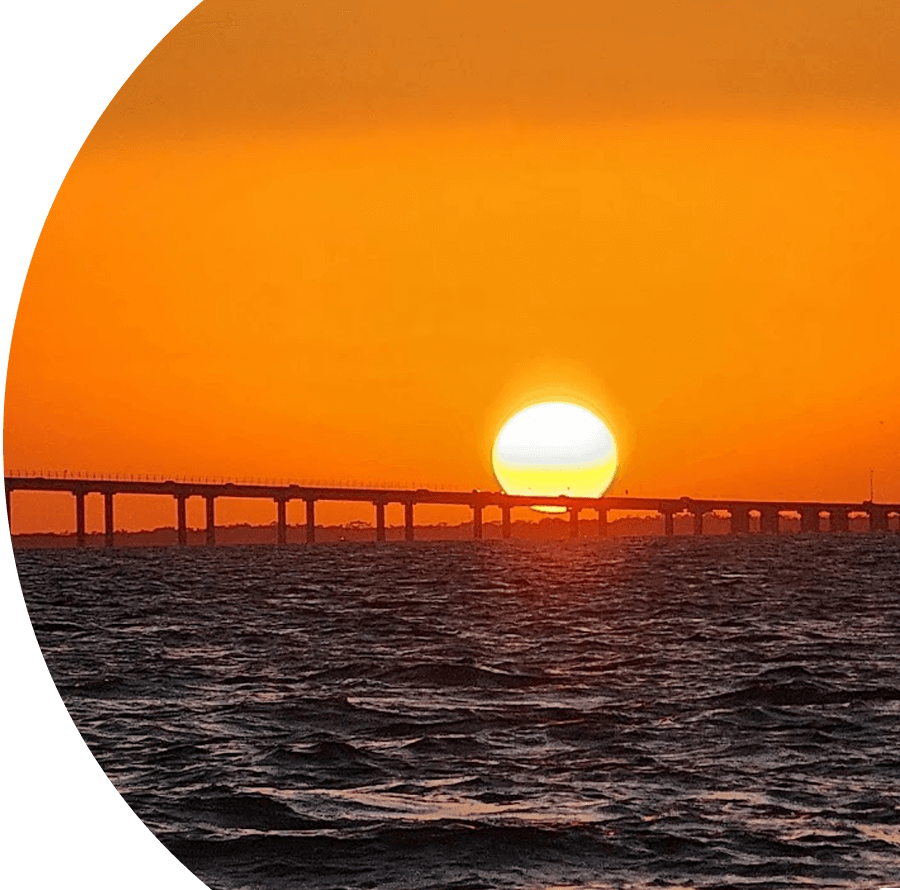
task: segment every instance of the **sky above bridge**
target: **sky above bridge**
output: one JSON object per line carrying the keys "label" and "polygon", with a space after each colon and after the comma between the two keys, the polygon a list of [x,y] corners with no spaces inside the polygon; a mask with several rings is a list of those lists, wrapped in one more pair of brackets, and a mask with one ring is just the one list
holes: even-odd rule
{"label": "sky above bridge", "polygon": [[[740,0],[733,2],[470,2],[247,2],[206,0],[156,48],[114,98],[69,171],[38,244],[17,317],[8,376],[4,440],[6,471],[47,470],[463,489],[494,487],[489,454],[495,435],[512,412],[537,399],[573,399],[601,413],[617,436],[622,464],[614,494],[852,501],[868,497],[871,470],[877,500],[900,499],[900,325],[896,308],[900,275],[900,9],[894,1]],[[72,498],[22,495],[14,508],[15,531],[73,528]],[[174,505],[140,497],[117,508],[123,526],[149,527],[174,521]],[[274,521],[274,505],[224,506],[223,521]],[[323,520],[361,518],[336,506]]]}

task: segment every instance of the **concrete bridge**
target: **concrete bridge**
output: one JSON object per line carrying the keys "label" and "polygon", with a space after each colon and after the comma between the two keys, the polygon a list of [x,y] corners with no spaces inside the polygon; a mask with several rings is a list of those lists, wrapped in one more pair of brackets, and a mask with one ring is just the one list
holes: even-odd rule
{"label": "concrete bridge", "polygon": [[867,516],[870,532],[888,532],[890,517],[897,517],[900,525],[900,504],[808,502],[678,498],[648,498],[613,496],[597,498],[524,496],[476,490],[469,492],[233,483],[209,483],[11,476],[5,478],[7,514],[12,520],[12,494],[17,491],[70,492],[74,498],[77,545],[85,546],[85,497],[93,492],[103,496],[105,545],[114,546],[114,497],[119,494],[168,496],[175,500],[179,546],[187,545],[186,501],[192,497],[204,498],[206,509],[206,542],[210,547],[216,543],[215,502],[220,497],[274,500],[276,508],[276,542],[285,545],[287,538],[287,503],[293,499],[305,502],[307,543],[316,541],[315,503],[325,501],[372,503],[375,511],[376,540],[385,541],[385,506],[394,502],[405,506],[405,540],[414,540],[414,509],[417,504],[468,506],[472,511],[474,539],[483,538],[483,512],[486,507],[501,509],[503,538],[511,536],[511,510],[515,507],[550,506],[564,509],[568,513],[570,536],[579,536],[579,517],[583,511],[595,511],[599,536],[606,536],[608,511],[656,512],[663,516],[665,535],[674,535],[674,516],[691,514],[695,536],[703,534],[704,515],[714,512],[729,513],[732,534],[749,534],[751,513],[758,515],[760,533],[778,535],[782,513],[799,514],[801,532],[823,532],[823,514],[827,515],[828,532],[848,532],[850,514]]}

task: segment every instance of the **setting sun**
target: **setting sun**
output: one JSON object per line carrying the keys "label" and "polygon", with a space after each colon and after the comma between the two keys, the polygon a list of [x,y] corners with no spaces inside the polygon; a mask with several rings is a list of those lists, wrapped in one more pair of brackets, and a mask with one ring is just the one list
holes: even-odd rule
{"label": "setting sun", "polygon": [[[495,476],[506,493],[520,495],[600,497],[614,480],[618,465],[615,440],[604,422],[586,408],[571,403],[551,402],[533,405],[514,415],[502,428],[498,434],[493,448],[492,461]],[[540,507],[545,511],[561,511],[561,507]]]}

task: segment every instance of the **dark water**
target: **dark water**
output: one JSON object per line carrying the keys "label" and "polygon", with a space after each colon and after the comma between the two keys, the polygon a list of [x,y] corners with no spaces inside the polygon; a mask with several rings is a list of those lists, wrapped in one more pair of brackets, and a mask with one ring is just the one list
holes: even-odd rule
{"label": "dark water", "polygon": [[125,798],[164,843],[212,888],[339,888],[874,887],[900,883],[900,536],[580,541],[560,544],[486,543],[170,550],[19,552],[17,558],[27,602],[50,669],[86,742]]}

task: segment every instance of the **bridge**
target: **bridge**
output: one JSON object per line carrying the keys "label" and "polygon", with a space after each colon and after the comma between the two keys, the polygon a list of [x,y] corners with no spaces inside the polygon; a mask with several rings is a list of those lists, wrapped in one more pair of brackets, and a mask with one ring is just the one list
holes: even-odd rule
{"label": "bridge", "polygon": [[579,517],[583,511],[596,512],[598,535],[607,535],[608,511],[655,512],[663,516],[665,535],[673,536],[675,515],[692,515],[694,535],[704,534],[704,517],[710,513],[729,513],[731,534],[749,534],[751,513],[759,517],[759,531],[764,534],[779,534],[782,513],[799,515],[801,532],[824,532],[823,514],[827,515],[828,532],[849,532],[849,515],[866,515],[870,532],[888,532],[891,517],[896,517],[900,527],[900,504],[782,501],[606,496],[598,498],[516,495],[486,491],[445,491],[262,484],[107,479],[6,476],[5,483],[7,513],[11,523],[14,491],[69,492],[74,498],[77,546],[85,546],[85,499],[88,494],[100,494],[104,500],[104,524],[105,546],[114,546],[114,499],[116,495],[152,495],[170,497],[175,501],[178,545],[187,546],[186,502],[192,496],[204,499],[206,510],[206,545],[216,544],[215,504],[218,497],[273,500],[276,510],[276,544],[287,543],[287,504],[294,499],[305,503],[305,527],[307,544],[316,542],[316,503],[325,501],[370,503],[374,506],[376,541],[385,541],[385,508],[389,503],[403,505],[405,540],[412,541],[415,536],[414,510],[417,504],[466,506],[472,510],[474,539],[483,538],[483,511],[490,506],[501,510],[503,538],[511,537],[511,510],[515,507],[557,507],[568,513],[570,537],[579,537]]}

